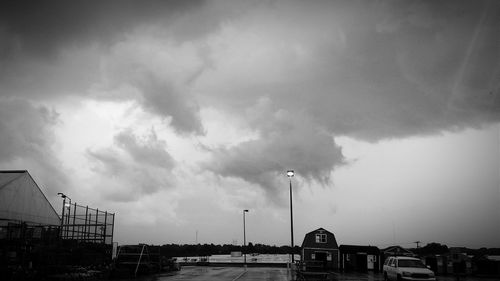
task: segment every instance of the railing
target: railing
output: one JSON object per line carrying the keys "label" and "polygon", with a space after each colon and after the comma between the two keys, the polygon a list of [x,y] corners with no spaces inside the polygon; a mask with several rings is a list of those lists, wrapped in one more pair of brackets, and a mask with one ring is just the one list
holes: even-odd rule
{"label": "railing", "polygon": [[63,213],[61,225],[61,230],[60,237],[63,239],[70,239],[82,242],[108,244],[112,244],[113,240],[115,214],[91,208],[73,203],[68,206]]}

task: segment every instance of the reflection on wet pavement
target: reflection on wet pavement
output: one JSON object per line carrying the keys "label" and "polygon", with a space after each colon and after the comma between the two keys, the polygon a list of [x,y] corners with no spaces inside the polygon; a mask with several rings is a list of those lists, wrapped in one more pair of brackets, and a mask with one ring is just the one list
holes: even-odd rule
{"label": "reflection on wet pavement", "polygon": [[[184,266],[180,272],[167,273],[159,275],[153,278],[139,279],[143,281],[219,281],[291,281],[296,280],[295,276],[286,268],[249,268],[245,269],[241,267],[211,267],[189,266]],[[363,281],[383,281],[383,275],[379,273],[370,272],[366,273],[331,273],[328,279],[338,281],[352,281],[356,280]],[[482,278],[470,276],[463,276],[458,279],[454,276],[437,276],[438,281],[487,281],[500,280],[497,278]]]}

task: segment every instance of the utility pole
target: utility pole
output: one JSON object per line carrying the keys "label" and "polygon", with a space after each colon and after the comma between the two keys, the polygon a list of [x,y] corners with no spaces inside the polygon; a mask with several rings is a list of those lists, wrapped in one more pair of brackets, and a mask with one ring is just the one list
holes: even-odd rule
{"label": "utility pole", "polygon": [[290,214],[291,238],[291,264],[294,264],[294,246],[293,219],[293,214],[292,188],[292,184],[291,179],[294,175],[294,171],[292,170],[288,170],[287,173],[288,178],[289,178],[290,198]]}

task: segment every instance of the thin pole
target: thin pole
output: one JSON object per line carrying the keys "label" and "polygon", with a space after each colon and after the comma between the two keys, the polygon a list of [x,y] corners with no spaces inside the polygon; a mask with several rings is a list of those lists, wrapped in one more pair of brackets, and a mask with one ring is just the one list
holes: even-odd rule
{"label": "thin pole", "polygon": [[113,213],[112,215],[113,219],[111,231],[111,244],[113,244],[114,228],[115,214]]}
{"label": "thin pole", "polygon": [[100,210],[96,209],[96,224],[95,224],[93,241],[96,241],[97,237],[97,232],[99,217],[99,211]]}
{"label": "thin pole", "polygon": [[243,221],[244,237],[244,245],[243,249],[244,253],[244,263],[246,267],[246,253],[245,249],[246,245],[246,236],[245,219],[245,211],[247,210],[244,210],[243,213]]}
{"label": "thin pole", "polygon": [[72,229],[71,238],[74,239],[75,229],[75,224],[76,212],[76,208],[77,206],[76,201],[73,206],[73,212],[72,225]]}
{"label": "thin pole", "polygon": [[71,205],[72,203],[71,198],[67,197],[69,200],[68,212],[67,217],[66,224],[65,222],[66,226],[65,237],[68,238],[69,236],[69,227],[71,211]]}
{"label": "thin pole", "polygon": [[65,208],[65,204],[66,198],[64,197],[63,199],[62,214],[60,228],[60,237],[62,240],[63,236],[63,230],[64,220]]}
{"label": "thin pole", "polygon": [[105,213],[104,226],[102,237],[103,241],[101,242],[104,244],[106,244],[106,237],[107,221],[107,217],[108,215],[107,210]]}
{"label": "thin pole", "polygon": [[93,224],[92,223],[92,213],[89,213],[89,221],[88,230],[86,234],[87,240],[86,238],[87,242],[91,241],[91,233]]}
{"label": "thin pole", "polygon": [[87,232],[88,232],[90,228],[91,227],[87,228],[88,220],[88,206],[87,204],[85,214],[85,218],[84,231],[82,235],[82,240],[86,242],[86,241],[88,237]]}
{"label": "thin pole", "polygon": [[291,177],[289,178],[290,186],[290,207],[291,225],[291,247],[292,261],[292,265],[294,262],[294,243],[293,226],[293,213],[292,196],[292,188]]}

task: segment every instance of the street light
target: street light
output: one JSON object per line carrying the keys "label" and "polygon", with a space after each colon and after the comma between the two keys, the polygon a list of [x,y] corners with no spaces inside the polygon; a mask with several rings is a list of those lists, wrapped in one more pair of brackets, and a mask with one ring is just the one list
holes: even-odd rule
{"label": "street light", "polygon": [[244,264],[246,268],[246,253],[245,249],[246,245],[246,234],[245,217],[245,213],[249,211],[246,209],[244,210],[243,211],[243,225],[244,243],[243,247],[244,257]]}
{"label": "street light", "polygon": [[[71,202],[71,198],[70,198],[66,195],[63,193],[60,192],[56,194],[63,198],[62,214],[61,218],[60,231],[60,236],[62,239],[63,235],[63,226],[65,210],[67,207],[68,209],[67,223],[69,224],[69,219]],[[66,198],[70,199],[69,200],[69,204],[66,204]]]}
{"label": "street light", "polygon": [[291,226],[291,249],[292,261],[292,265],[294,262],[294,245],[293,226],[293,214],[292,195],[292,184],[291,179],[294,175],[294,171],[292,170],[288,170],[287,173],[288,179],[289,177],[290,196],[290,208]]}

